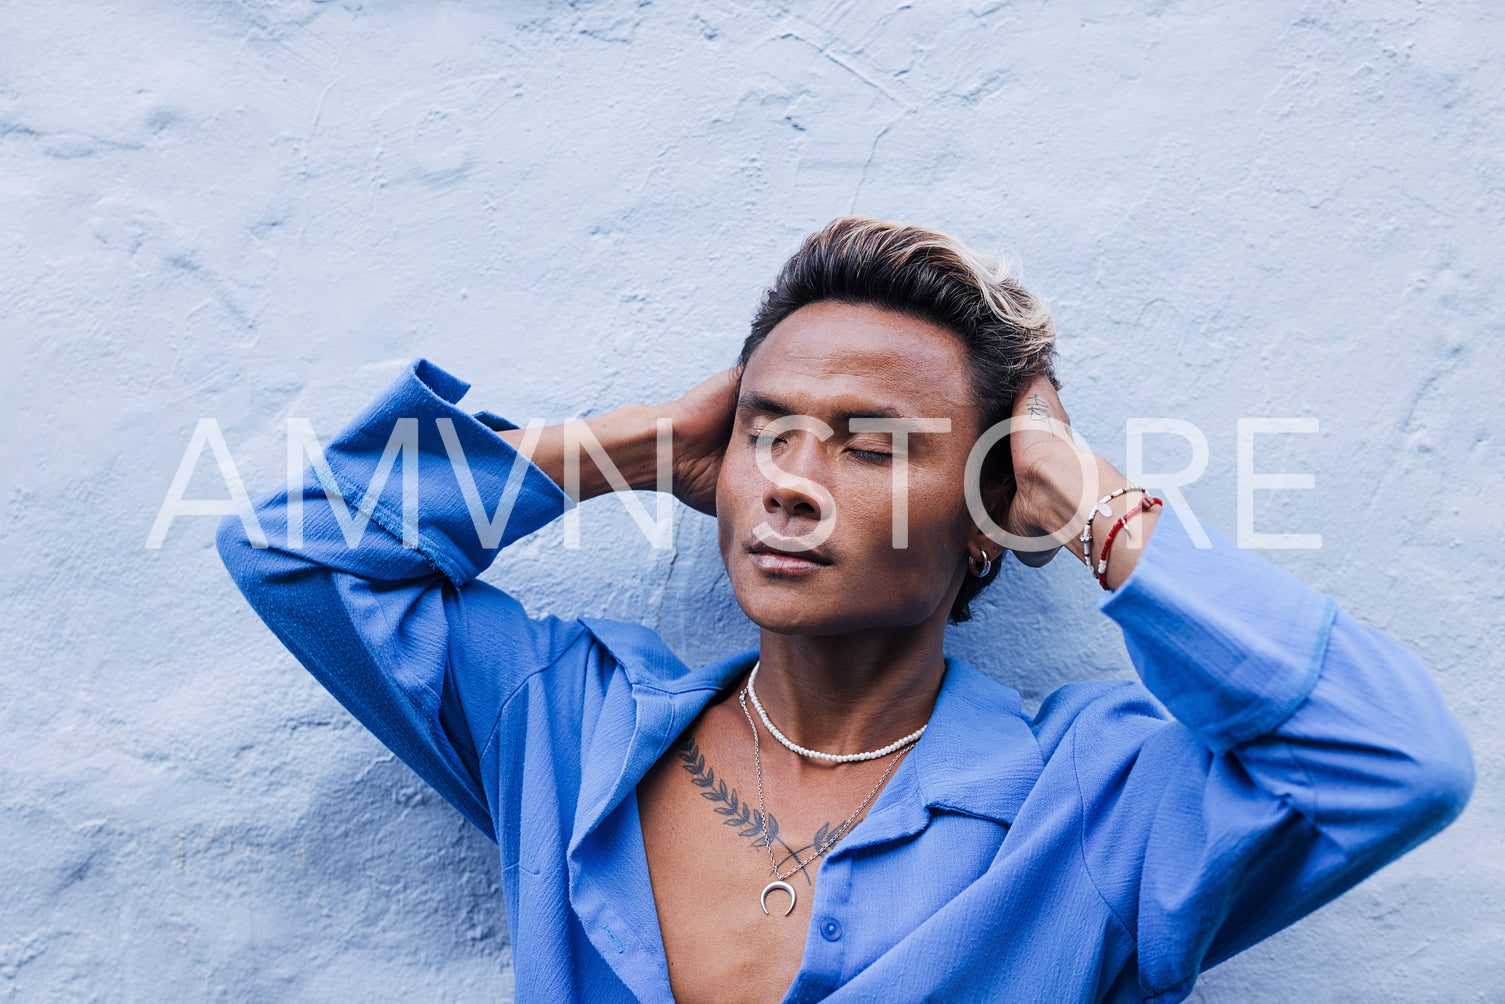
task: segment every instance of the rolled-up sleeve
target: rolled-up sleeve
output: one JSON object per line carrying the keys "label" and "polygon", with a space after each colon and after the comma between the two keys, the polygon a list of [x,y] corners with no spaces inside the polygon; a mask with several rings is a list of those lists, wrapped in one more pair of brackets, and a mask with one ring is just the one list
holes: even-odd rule
{"label": "rolled-up sleeve", "polygon": [[549,666],[584,630],[576,623],[530,618],[515,599],[475,578],[505,546],[553,520],[568,503],[559,488],[477,418],[455,407],[469,386],[435,366],[420,359],[329,443],[302,479],[253,500],[267,546],[251,541],[240,518],[226,517],[216,540],[223,560],[246,599],[291,652],[348,710],[488,836],[496,837],[483,762],[504,702],[530,674]]}
{"label": "rolled-up sleeve", "polygon": [[1199,970],[1241,950],[1323,904],[1446,825],[1461,811],[1473,787],[1473,768],[1467,740],[1425,668],[1401,644],[1341,613],[1334,602],[1214,532],[1212,550],[1196,550],[1171,512],[1162,517],[1130,577],[1101,607],[1121,628],[1131,658],[1144,683],[1185,731],[1173,729],[1146,740],[1120,789],[1141,802],[1127,816],[1138,821],[1142,857],[1104,852],[1097,858],[1100,875],[1113,871],[1115,859],[1139,867],[1136,928],[1141,986],[1148,998],[1179,999]]}

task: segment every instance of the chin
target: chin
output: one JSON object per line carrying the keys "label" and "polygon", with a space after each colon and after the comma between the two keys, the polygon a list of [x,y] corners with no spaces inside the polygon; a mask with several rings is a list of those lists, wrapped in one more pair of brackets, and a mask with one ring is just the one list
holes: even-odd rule
{"label": "chin", "polygon": [[735,590],[739,605],[747,618],[761,629],[787,635],[832,633],[831,612],[805,598],[787,595],[779,597],[767,596],[765,588],[750,591],[755,595],[747,595],[741,590]]}
{"label": "chin", "polygon": [[734,582],[734,593],[744,614],[761,629],[783,635],[834,635],[879,629],[890,629],[918,624],[926,617],[908,609],[859,609],[844,604],[827,589],[815,595],[801,590],[784,589],[772,583],[760,582],[740,589]]}

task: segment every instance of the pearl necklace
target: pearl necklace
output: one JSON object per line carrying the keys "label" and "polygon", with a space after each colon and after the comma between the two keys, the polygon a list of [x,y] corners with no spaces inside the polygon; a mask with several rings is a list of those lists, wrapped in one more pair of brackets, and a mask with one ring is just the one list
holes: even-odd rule
{"label": "pearl necklace", "polygon": [[840,763],[864,761],[881,758],[917,741],[923,734],[927,726],[922,726],[914,732],[880,749],[862,753],[846,754],[832,754],[811,750],[794,743],[781,733],[770,720],[754,689],[754,683],[761,660],[754,665],[746,686],[746,692],[763,723],[771,735],[789,750],[807,758]]}
{"label": "pearl necklace", "polygon": [[771,891],[783,890],[790,896],[790,903],[782,915],[789,916],[797,901],[796,889],[785,880],[825,855],[848,831],[861,812],[872,800],[894,769],[901,757],[897,752],[863,801],[843,823],[828,832],[826,840],[820,844],[809,858],[800,861],[797,853],[790,853],[796,863],[786,871],[780,872],[773,850],[768,814],[764,799],[764,786],[761,771],[760,743],[756,726],[747,708],[747,697],[750,691],[750,685],[739,694],[739,703],[753,733],[759,802],[758,812],[762,824],[764,843],[768,851],[774,879],[765,886],[760,895],[760,905],[766,915],[770,915],[766,898]]}

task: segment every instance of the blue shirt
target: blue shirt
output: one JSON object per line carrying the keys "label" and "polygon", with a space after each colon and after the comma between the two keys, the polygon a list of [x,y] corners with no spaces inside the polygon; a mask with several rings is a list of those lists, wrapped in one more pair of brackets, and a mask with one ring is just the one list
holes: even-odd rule
{"label": "blue shirt", "polygon": [[[1028,718],[1016,692],[951,659],[926,734],[899,766],[867,815],[821,863],[801,968],[786,1001],[1179,1001],[1201,971],[1295,921],[1441,828],[1461,810],[1474,782],[1467,743],[1422,666],[1393,640],[1338,613],[1333,602],[1214,534],[1214,548],[1198,551],[1167,512],[1130,577],[1101,607],[1120,627],[1141,681],[1068,684]],[[303,478],[302,533],[290,532],[288,488],[258,498],[254,510],[269,547],[256,547],[237,516],[220,525],[219,551],[245,596],[291,651],[353,714],[499,846],[519,1001],[668,1001],[672,998],[634,794],[637,783],[706,705],[752,665],[752,651],[690,669],[648,628],[605,620],[530,619],[514,598],[475,578],[495,556],[475,525],[512,500],[500,547],[555,519],[567,504],[558,487],[489,429],[502,423],[455,408],[468,385],[421,360],[328,446],[325,476],[372,521],[352,547],[314,469]]]}

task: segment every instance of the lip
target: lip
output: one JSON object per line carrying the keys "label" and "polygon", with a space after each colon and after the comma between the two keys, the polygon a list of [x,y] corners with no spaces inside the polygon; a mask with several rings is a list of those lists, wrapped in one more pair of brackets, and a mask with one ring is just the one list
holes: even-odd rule
{"label": "lip", "polygon": [[831,564],[831,560],[817,549],[795,552],[781,550],[761,540],[749,544],[745,549],[753,566],[764,573],[783,576],[798,576],[811,574]]}

